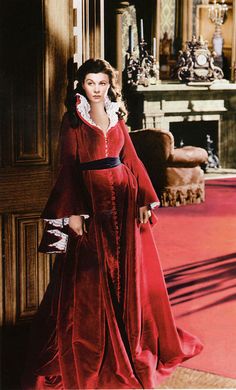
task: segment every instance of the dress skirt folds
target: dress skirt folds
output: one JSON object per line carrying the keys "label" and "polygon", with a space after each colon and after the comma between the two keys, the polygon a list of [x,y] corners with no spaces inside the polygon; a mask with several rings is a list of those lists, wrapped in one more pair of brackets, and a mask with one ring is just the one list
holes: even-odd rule
{"label": "dress skirt folds", "polygon": [[[201,342],[193,335],[176,327],[172,314],[157,249],[152,234],[152,228],[156,221],[155,213],[152,213],[152,221],[141,225],[137,219],[139,207],[158,203],[158,199],[144,167],[136,154],[123,120],[114,116],[113,103],[107,109],[110,119],[110,128],[105,133],[88,118],[81,107],[85,99],[81,96],[77,106],[81,124],[76,128],[71,128],[67,113],[63,118],[62,129],[61,169],[42,216],[47,222],[40,250],[57,253],[50,283],[33,321],[27,362],[22,380],[23,390],[36,389],[154,389],[175,369],[177,365],[199,353],[202,348]],[[113,167],[81,170],[80,164],[107,157],[120,157],[121,163]],[[68,226],[69,215],[86,215],[87,232],[78,237]]]}

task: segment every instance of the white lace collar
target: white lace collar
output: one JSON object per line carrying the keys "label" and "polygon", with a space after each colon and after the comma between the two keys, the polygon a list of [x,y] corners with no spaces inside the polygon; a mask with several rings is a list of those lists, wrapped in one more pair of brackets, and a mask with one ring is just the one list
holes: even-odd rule
{"label": "white lace collar", "polygon": [[[76,108],[80,115],[83,119],[92,125],[97,127],[100,128],[92,119],[90,115],[90,112],[91,108],[89,103],[87,99],[82,95],[77,93],[76,95],[78,99],[77,98]],[[119,105],[117,102],[113,102],[109,99],[108,95],[105,99],[105,107],[107,114],[109,118],[109,126],[107,130],[107,131],[111,128],[117,124],[119,118],[117,113],[119,110]]]}

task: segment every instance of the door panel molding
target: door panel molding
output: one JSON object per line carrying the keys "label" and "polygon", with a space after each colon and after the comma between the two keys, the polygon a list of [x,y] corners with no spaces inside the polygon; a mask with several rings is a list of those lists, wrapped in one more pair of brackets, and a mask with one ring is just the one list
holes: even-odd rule
{"label": "door panel molding", "polygon": [[28,318],[35,313],[42,298],[45,290],[49,282],[50,266],[49,256],[45,256],[44,254],[38,252],[39,239],[41,238],[43,230],[43,222],[38,215],[32,214],[22,216],[18,215],[14,215],[14,224],[16,239],[16,247],[17,277],[17,296],[19,300],[17,303],[17,320]]}
{"label": "door panel molding", "polygon": [[5,324],[16,324],[24,320],[30,320],[37,310],[39,304],[43,296],[50,279],[50,273],[52,261],[49,255],[43,254],[38,252],[38,248],[43,232],[44,223],[38,213],[29,213],[27,214],[13,214],[4,216],[4,228],[5,234],[8,238],[5,242],[5,265],[4,270],[5,278]]}

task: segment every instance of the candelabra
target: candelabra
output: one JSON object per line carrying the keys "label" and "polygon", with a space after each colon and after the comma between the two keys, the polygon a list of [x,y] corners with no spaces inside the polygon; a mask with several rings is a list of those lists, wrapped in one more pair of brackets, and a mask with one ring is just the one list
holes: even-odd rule
{"label": "candelabra", "polygon": [[214,2],[208,9],[208,16],[211,21],[215,24],[215,31],[213,35],[212,41],[214,50],[216,53],[217,58],[218,56],[218,60],[219,66],[222,61],[223,38],[222,35],[221,27],[225,20],[227,15],[228,7],[226,3],[225,5],[225,0],[221,0],[221,4],[214,0]]}
{"label": "candelabra", "polygon": [[221,4],[214,0],[213,4],[208,8],[208,15],[211,21],[217,25],[221,25],[220,26],[224,23],[228,9],[228,7],[226,3],[225,5],[225,0],[221,0]]}
{"label": "candelabra", "polygon": [[143,26],[143,21],[141,18],[141,34],[140,41],[138,45],[139,49],[139,55],[134,49],[134,44],[132,31],[132,27],[130,25],[129,38],[129,50],[126,55],[125,74],[125,83],[130,86],[142,85],[147,86],[150,84],[156,84],[159,80],[159,66],[156,60],[156,37],[153,38],[153,53],[149,54],[146,48],[147,44],[144,39]]}

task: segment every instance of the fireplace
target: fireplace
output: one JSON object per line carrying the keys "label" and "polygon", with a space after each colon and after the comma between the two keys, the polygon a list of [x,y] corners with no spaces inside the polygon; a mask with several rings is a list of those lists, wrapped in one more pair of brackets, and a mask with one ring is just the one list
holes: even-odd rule
{"label": "fireplace", "polygon": [[179,122],[174,122],[170,123],[170,130],[174,137],[176,147],[186,146],[188,145],[201,147],[207,150],[208,146],[207,134],[212,141],[212,146],[215,152],[218,156],[219,152],[219,122],[210,120],[211,121],[199,121],[185,122],[187,121]]}

